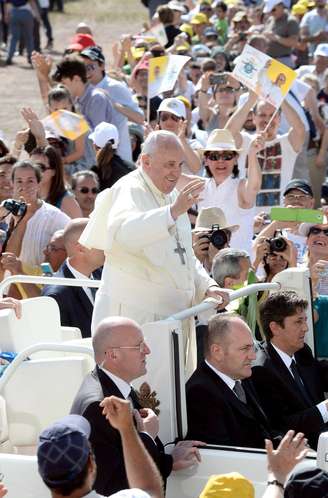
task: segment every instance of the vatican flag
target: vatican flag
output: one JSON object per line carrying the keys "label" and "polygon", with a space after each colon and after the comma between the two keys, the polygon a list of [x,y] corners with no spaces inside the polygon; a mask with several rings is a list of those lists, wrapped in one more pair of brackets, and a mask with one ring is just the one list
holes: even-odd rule
{"label": "vatican flag", "polygon": [[42,120],[43,125],[46,130],[50,130],[59,136],[64,137],[73,141],[83,135],[90,130],[87,122],[82,116],[72,112],[64,110],[59,110],[52,113],[48,116]]}
{"label": "vatican flag", "polygon": [[173,90],[180,72],[184,66],[191,58],[187,56],[175,55],[169,55],[166,56],[150,58],[149,61],[148,88],[148,99],[165,92]]}

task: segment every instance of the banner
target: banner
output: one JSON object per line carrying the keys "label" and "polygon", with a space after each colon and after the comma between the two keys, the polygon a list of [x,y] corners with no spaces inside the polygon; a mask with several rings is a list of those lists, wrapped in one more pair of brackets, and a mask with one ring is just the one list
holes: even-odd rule
{"label": "banner", "polygon": [[82,135],[89,131],[89,127],[87,122],[82,116],[72,112],[64,110],[59,110],[52,113],[42,120],[42,123],[45,129],[53,131],[56,135],[64,137],[73,141],[80,137]]}
{"label": "banner", "polygon": [[151,58],[149,60],[148,89],[148,97],[149,99],[164,92],[173,90],[180,72],[186,63],[190,60],[189,56],[174,55],[170,55],[166,56]]}
{"label": "banner", "polygon": [[248,45],[246,45],[238,58],[238,61],[233,71],[233,76],[243,84],[252,90],[276,108],[279,108],[289,90],[298,74],[287,66],[272,58],[260,51]]}

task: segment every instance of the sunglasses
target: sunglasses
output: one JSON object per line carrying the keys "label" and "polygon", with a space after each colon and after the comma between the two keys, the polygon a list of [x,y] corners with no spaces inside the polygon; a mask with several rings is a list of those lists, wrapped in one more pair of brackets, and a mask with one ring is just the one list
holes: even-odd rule
{"label": "sunglasses", "polygon": [[82,187],[78,189],[80,193],[84,194],[88,194],[90,192],[95,195],[99,193],[99,189],[95,187],[91,188],[86,187]]}
{"label": "sunglasses", "polygon": [[218,161],[222,159],[222,160],[227,161],[231,160],[235,157],[235,153],[234,152],[230,152],[226,151],[228,152],[210,152],[205,155],[205,157],[212,161]]}
{"label": "sunglasses", "polygon": [[232,87],[226,86],[228,87],[218,87],[216,90],[216,92],[222,93],[226,92],[224,93],[231,93],[231,94],[235,92],[235,89]]}
{"label": "sunglasses", "polygon": [[93,63],[94,64],[87,64],[85,65],[86,69],[87,72],[91,72],[95,70],[97,66],[97,65]]}
{"label": "sunglasses", "polygon": [[160,120],[164,122],[169,120],[170,119],[174,121],[174,122],[178,122],[181,118],[173,114],[169,113],[161,112],[160,115]]}
{"label": "sunglasses", "polygon": [[309,231],[309,235],[318,235],[322,233],[326,236],[328,237],[328,228],[326,229],[321,229],[317,227],[311,227]]}

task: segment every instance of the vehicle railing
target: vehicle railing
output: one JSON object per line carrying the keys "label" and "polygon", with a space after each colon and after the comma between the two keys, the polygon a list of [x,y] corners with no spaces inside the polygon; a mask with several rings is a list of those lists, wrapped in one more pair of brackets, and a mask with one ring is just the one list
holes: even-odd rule
{"label": "vehicle railing", "polygon": [[37,343],[26,348],[18,354],[5,370],[0,380],[0,394],[4,387],[15,372],[22,363],[24,361],[32,355],[32,354],[43,351],[49,351],[71,353],[77,353],[88,354],[94,358],[94,353],[92,348],[87,346],[80,345],[76,345],[64,343]]}
{"label": "vehicle railing", "polygon": [[[229,300],[230,302],[237,299],[241,297],[245,297],[258,292],[267,290],[274,291],[279,291],[281,288],[281,284],[277,283],[261,283],[251,284],[246,287],[233,291],[226,289],[220,289],[229,292]],[[208,310],[213,309],[218,305],[213,298],[208,298],[201,303],[170,316],[166,320],[184,320]]]}
{"label": "vehicle railing", "polygon": [[100,280],[88,279],[67,278],[52,276],[41,276],[19,275],[15,275],[5,278],[0,284],[0,298],[2,298],[5,289],[11,284],[22,283],[26,283],[44,285],[60,285],[78,287],[86,287],[99,288],[101,282]]}

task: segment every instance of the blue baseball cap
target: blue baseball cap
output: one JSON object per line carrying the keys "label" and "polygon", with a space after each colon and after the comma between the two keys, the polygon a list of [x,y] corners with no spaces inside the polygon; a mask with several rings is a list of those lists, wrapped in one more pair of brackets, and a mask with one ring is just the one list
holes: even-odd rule
{"label": "blue baseball cap", "polygon": [[69,415],[57,421],[40,433],[37,454],[39,473],[47,485],[54,487],[63,485],[73,480],[82,472],[86,465],[90,454],[90,449],[89,438],[91,430],[90,424],[84,417],[77,415]]}

